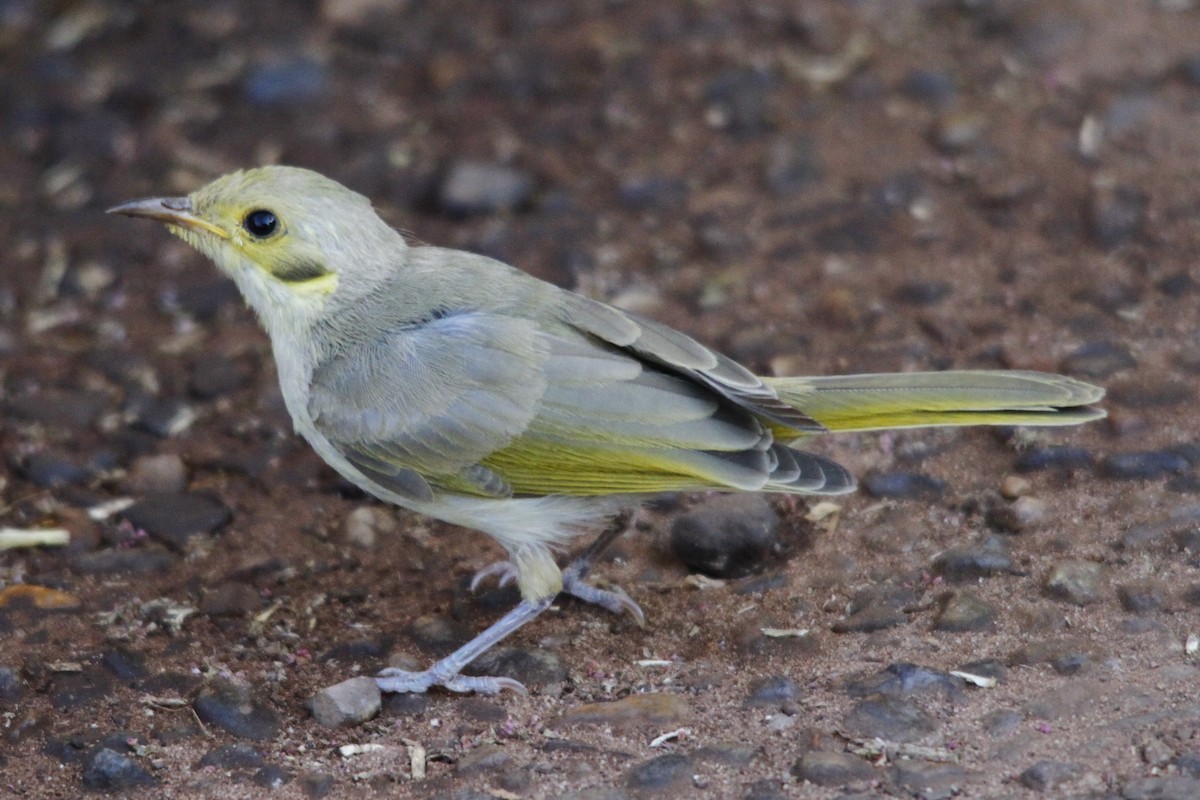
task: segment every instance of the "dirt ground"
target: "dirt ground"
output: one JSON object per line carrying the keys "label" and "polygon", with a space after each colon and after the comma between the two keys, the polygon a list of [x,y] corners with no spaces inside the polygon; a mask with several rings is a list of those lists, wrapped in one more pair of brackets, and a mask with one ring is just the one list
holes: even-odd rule
{"label": "dirt ground", "polygon": [[[275,2],[151,3],[0,0],[0,528],[68,530],[69,545],[0,550],[0,795],[60,799],[97,791],[144,797],[857,797],[1200,797],[1200,504],[1200,419],[1193,413],[1200,373],[1194,254],[1200,244],[1200,10],[1192,0],[986,0],[753,2]],[[671,497],[653,505],[599,571],[645,608],[647,628],[568,601],[514,636],[501,669],[527,680],[530,696],[389,698],[373,720],[328,729],[308,709],[317,690],[394,663],[425,664],[514,602],[509,591],[466,592],[464,581],[502,552],[483,536],[390,510],[353,491],[292,435],[265,337],[232,288],[199,256],[152,224],[102,215],[104,208],[136,197],[186,193],[222,173],[267,162],[312,167],[371,197],[385,218],[418,240],[492,254],[550,281],[672,324],[767,374],[995,367],[1060,371],[1107,386],[1109,419],[1077,430],[916,432],[836,437],[811,443],[869,480],[827,516],[775,501],[770,545],[750,558],[751,576],[714,580],[691,575],[669,535],[680,515],[710,508],[711,497]],[[997,678],[977,687],[949,671]]]}

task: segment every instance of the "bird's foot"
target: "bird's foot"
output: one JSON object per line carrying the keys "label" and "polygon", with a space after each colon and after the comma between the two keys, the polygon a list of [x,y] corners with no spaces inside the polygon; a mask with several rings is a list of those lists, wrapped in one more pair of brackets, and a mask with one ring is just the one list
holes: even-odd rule
{"label": "bird's foot", "polygon": [[[601,589],[585,582],[580,575],[581,571],[573,565],[562,572],[562,593],[572,596],[584,602],[599,606],[615,614],[629,613],[641,628],[645,626],[645,616],[639,605],[621,588],[614,586],[609,589]],[[516,580],[518,574],[516,566],[508,561],[498,561],[482,568],[474,574],[469,585],[470,591],[476,591],[483,581],[496,576],[499,587],[503,587]]]}
{"label": "bird's foot", "polygon": [[495,695],[507,690],[522,695],[528,695],[527,691],[521,683],[513,679],[504,677],[466,676],[460,674],[440,675],[435,667],[425,671],[417,672],[393,668],[384,669],[374,678],[381,691],[401,693],[424,693],[434,686],[439,686],[456,693],[468,693],[473,692],[485,695]]}
{"label": "bird's foot", "polygon": [[629,613],[640,627],[645,627],[645,615],[639,605],[622,589],[615,585],[608,589],[601,589],[585,582],[574,568],[569,568],[563,572],[563,592],[591,604],[597,605],[617,614]]}

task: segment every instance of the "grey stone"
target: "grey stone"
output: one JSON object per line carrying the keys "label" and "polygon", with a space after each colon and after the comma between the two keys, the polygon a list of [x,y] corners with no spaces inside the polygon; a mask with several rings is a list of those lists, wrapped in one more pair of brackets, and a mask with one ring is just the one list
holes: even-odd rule
{"label": "grey stone", "polygon": [[670,544],[673,553],[691,570],[719,578],[738,578],[761,571],[772,557],[778,555],[782,546],[778,537],[779,517],[763,497],[755,495],[725,495],[712,498],[675,520],[672,526]]}
{"label": "grey stone", "polygon": [[162,494],[149,496],[123,511],[121,516],[131,524],[179,551],[185,550],[189,539],[195,536],[216,532],[227,524],[232,518],[232,513],[221,501],[207,494]]}
{"label": "grey stone", "polygon": [[933,624],[933,630],[949,632],[981,632],[992,629],[995,621],[995,612],[990,605],[976,594],[965,589],[944,593],[939,600],[940,608]]}
{"label": "grey stone", "polygon": [[1085,561],[1067,561],[1054,566],[1045,578],[1044,589],[1049,596],[1081,606],[1087,605],[1101,600],[1102,583],[1104,572],[1102,565]]}
{"label": "grey stone", "polygon": [[796,778],[819,786],[839,786],[855,781],[864,781],[880,777],[872,766],[859,757],[847,753],[815,751],[811,751],[798,758],[791,771]]}
{"label": "grey stone", "polygon": [[106,747],[102,746],[93,749],[86,758],[83,765],[82,780],[84,786],[89,789],[115,792],[156,785],[159,781],[146,771],[130,756]]}
{"label": "grey stone", "polygon": [[1024,786],[1035,791],[1044,792],[1054,789],[1064,782],[1074,779],[1080,772],[1079,765],[1056,761],[1044,760],[1036,763],[1023,771],[1018,778],[1019,782]]}
{"label": "grey stone", "polygon": [[671,753],[644,761],[631,768],[627,774],[625,784],[628,789],[641,791],[658,790],[679,786],[690,781],[694,766],[692,758],[685,754]]}
{"label": "grey stone", "polygon": [[785,676],[774,676],[759,681],[752,686],[749,695],[742,705],[746,707],[759,707],[766,706],[778,708],[782,705],[795,703],[801,695],[801,689],[795,682]]}
{"label": "grey stone", "polygon": [[451,165],[439,185],[437,198],[439,207],[446,213],[454,215],[486,214],[518,207],[528,202],[533,188],[533,180],[526,172],[504,165],[480,161],[462,160]]}
{"label": "grey stone", "polygon": [[359,676],[320,690],[313,697],[310,704],[312,714],[319,724],[329,728],[365,722],[378,714],[382,705],[382,694],[375,680],[369,677]]}
{"label": "grey stone", "polygon": [[247,686],[218,677],[210,682],[209,686],[198,694],[193,703],[193,708],[202,722],[215,726],[239,738],[260,741],[272,739],[278,733],[281,723],[278,714],[258,701]]}
{"label": "grey stone", "polygon": [[910,701],[892,696],[874,696],[863,700],[854,706],[844,719],[846,727],[862,736],[871,738],[876,737],[897,742],[913,742],[921,740],[937,731],[936,721]]}

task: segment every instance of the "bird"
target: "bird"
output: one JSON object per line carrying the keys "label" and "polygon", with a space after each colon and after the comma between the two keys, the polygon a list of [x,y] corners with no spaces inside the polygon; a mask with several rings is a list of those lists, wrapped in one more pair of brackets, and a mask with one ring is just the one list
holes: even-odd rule
{"label": "bird", "polygon": [[[493,537],[507,552],[507,560],[476,575],[515,579],[522,600],[464,646],[422,670],[384,669],[375,679],[383,692],[526,692],[511,677],[463,675],[471,661],[538,616],[563,592],[643,621],[641,609],[622,589],[600,589],[584,580],[601,553],[623,530],[611,521],[660,493],[698,491],[833,495],[854,491],[855,479],[844,467],[825,457],[795,448],[804,438],[832,432],[966,425],[1073,426],[1103,417],[1103,389],[1066,376],[1019,370],[969,370],[806,377],[764,377],[667,325],[551,284],[487,256],[410,242],[377,214],[368,198],[312,170],[273,165],[228,173],[184,197],[158,197],[119,204],[108,212],[158,221],[208,258],[234,282],[270,339],[283,399],[297,433],[339,474],[375,498]],[[596,538],[563,569],[555,556],[581,535]]]}

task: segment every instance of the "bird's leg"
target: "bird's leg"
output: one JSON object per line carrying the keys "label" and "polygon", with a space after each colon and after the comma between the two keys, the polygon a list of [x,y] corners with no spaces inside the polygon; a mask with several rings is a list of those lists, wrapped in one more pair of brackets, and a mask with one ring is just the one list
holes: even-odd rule
{"label": "bird's leg", "polygon": [[646,618],[639,605],[623,590],[615,586],[610,589],[600,589],[583,581],[586,576],[606,549],[627,530],[633,527],[636,511],[619,518],[599,535],[563,572],[563,591],[586,602],[601,606],[614,613],[628,612],[637,621],[638,625],[644,627]]}
{"label": "bird's leg", "polygon": [[[562,592],[588,603],[600,606],[616,614],[629,613],[641,627],[645,624],[644,614],[638,605],[621,588],[601,589],[586,583],[583,579],[611,543],[622,534],[633,526],[634,514],[617,519],[598,536],[563,572],[562,578],[563,582]],[[517,567],[509,561],[499,561],[485,566],[475,573],[469,585],[470,591],[475,591],[484,580],[496,576],[499,587],[504,587],[518,577]]]}
{"label": "bird's leg", "polygon": [[474,692],[490,695],[506,690],[527,695],[525,687],[514,679],[502,677],[477,677],[460,675],[461,671],[479,656],[546,610],[553,600],[553,596],[534,601],[524,600],[511,611],[473,639],[423,672],[415,672],[392,668],[382,670],[375,678],[381,691],[392,692],[425,693],[431,686],[441,686],[453,692]]}
{"label": "bird's leg", "polygon": [[[473,639],[422,673],[393,668],[384,669],[375,678],[382,691],[402,693],[423,693],[433,686],[440,686],[455,692],[474,692],[491,695],[507,690],[526,695],[526,689],[521,683],[511,678],[463,676],[460,672],[475,659],[539,615],[551,605],[554,595],[536,600],[524,600],[511,611]],[[608,546],[633,524],[633,515],[616,521],[602,532],[562,573],[563,586],[562,591],[587,602],[599,605],[615,613],[629,612],[643,626],[645,618],[641,608],[619,587],[607,590],[599,589],[584,582],[585,577]],[[472,590],[486,577],[498,575],[502,585],[516,577],[516,569],[508,562],[497,562],[477,572],[471,584]]]}

